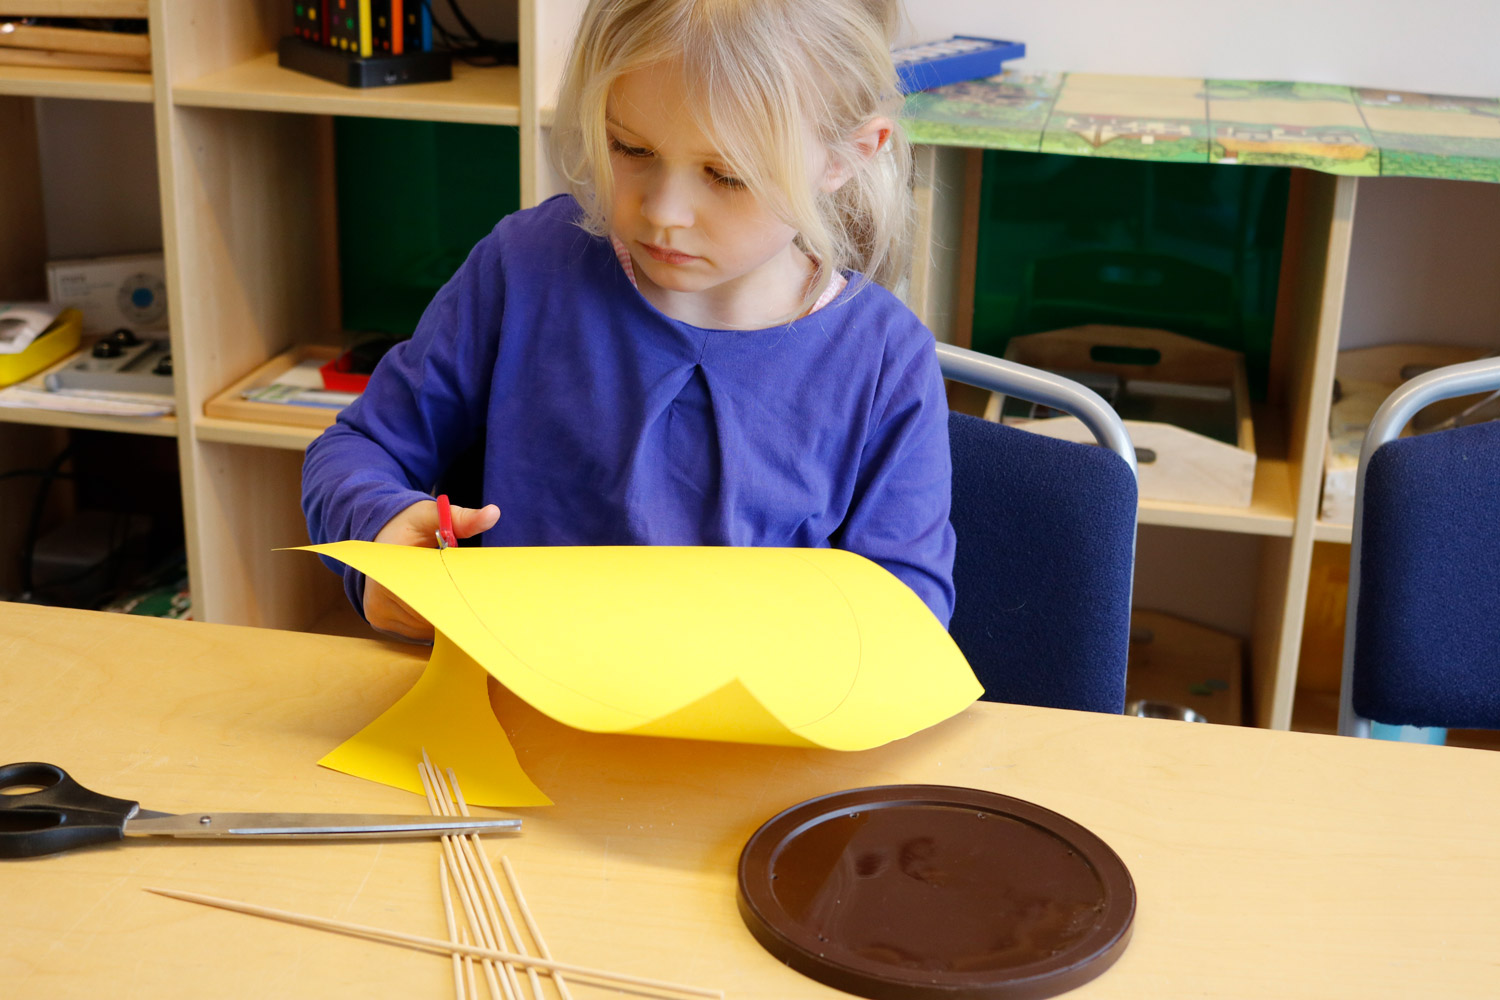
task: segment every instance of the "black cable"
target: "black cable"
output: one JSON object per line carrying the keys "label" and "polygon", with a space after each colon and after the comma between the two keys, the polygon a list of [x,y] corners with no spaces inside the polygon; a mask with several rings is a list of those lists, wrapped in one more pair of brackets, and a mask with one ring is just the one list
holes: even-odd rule
{"label": "black cable", "polygon": [[447,0],[447,4],[460,24],[475,43],[482,44],[488,41],[472,24],[458,5],[457,0]]}
{"label": "black cable", "polygon": [[432,6],[432,0],[421,0],[433,28],[451,54],[473,66],[518,65],[518,43],[486,38],[473,24],[458,5],[457,0],[446,0],[448,6],[458,21],[467,39],[461,37],[459,32],[451,31],[439,20]]}
{"label": "black cable", "polygon": [[426,10],[431,27],[445,45],[451,49],[457,47],[454,37],[438,19],[431,7],[430,0],[421,0],[422,7]]}

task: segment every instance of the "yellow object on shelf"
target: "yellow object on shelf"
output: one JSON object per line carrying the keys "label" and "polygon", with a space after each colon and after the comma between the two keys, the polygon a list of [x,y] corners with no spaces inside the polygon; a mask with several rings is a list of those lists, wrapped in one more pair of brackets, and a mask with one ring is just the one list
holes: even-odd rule
{"label": "yellow object on shelf", "polygon": [[79,347],[83,317],[77,309],[64,309],[51,324],[26,347],[18,353],[0,353],[0,386],[11,385],[39,372],[60,360]]}

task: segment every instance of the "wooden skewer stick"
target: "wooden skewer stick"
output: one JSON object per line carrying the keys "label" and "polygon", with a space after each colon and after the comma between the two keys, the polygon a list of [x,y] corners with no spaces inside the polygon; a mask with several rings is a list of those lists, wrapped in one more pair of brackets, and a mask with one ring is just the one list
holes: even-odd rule
{"label": "wooden skewer stick", "polygon": [[[486,921],[485,927],[489,946],[502,950],[513,950],[519,953],[526,953],[518,940],[508,943],[502,931],[495,898],[492,891],[480,875],[480,863],[476,858],[476,849],[464,836],[455,837],[455,848],[466,867],[466,876],[472,880],[471,890],[476,898],[476,906],[482,903]],[[515,967],[505,963],[501,968],[510,992],[519,1000],[522,996],[522,991]],[[529,970],[532,976],[536,975],[535,970]],[[532,997],[537,997],[534,989]]]}
{"label": "wooden skewer stick", "polygon": [[[484,947],[494,949],[495,943],[489,934],[484,915],[474,898],[467,866],[459,856],[454,835],[443,835],[441,839],[443,851],[450,869],[454,874],[454,884],[472,932]],[[519,1000],[502,972],[499,977],[493,960],[483,960],[482,967],[493,1000]],[[430,808],[438,815],[447,816],[451,813],[441,806],[435,794],[435,781],[424,750],[424,763],[419,766],[419,775],[428,795]]]}
{"label": "wooden skewer stick", "polygon": [[[470,993],[477,1000],[478,994],[474,960],[472,956],[465,955],[462,960]],[[460,934],[461,941],[465,944],[469,944],[469,936],[466,929],[461,929]]]}
{"label": "wooden skewer stick", "polygon": [[[543,958],[551,959],[552,955],[528,906],[513,868],[508,858],[502,854],[501,859],[502,867],[520,913],[536,945],[538,951]],[[553,980],[563,1000],[572,1000],[571,994],[562,975],[554,973]]]}
{"label": "wooden skewer stick", "polygon": [[[511,949],[501,930],[500,910],[504,907],[504,900],[492,878],[487,887],[480,876],[480,865],[473,855],[482,856],[482,846],[461,835],[454,835],[449,839],[464,865],[465,878],[471,880],[470,889],[474,896],[477,908],[482,904],[481,916],[488,919],[483,928],[486,946],[503,950]],[[427,757],[424,749],[424,765],[436,791],[438,800],[446,816],[452,817],[455,813],[452,793],[441,771],[435,767]],[[502,967],[501,973],[504,978],[507,994],[515,1000],[520,1000],[521,987],[514,968],[507,964]],[[514,951],[523,952],[519,939],[514,939]],[[538,997],[534,986],[533,998]]]}
{"label": "wooden skewer stick", "polygon": [[154,894],[290,923],[390,943],[439,954],[450,954],[455,951],[478,958],[565,973],[578,980],[587,980],[609,986],[620,984],[638,987],[659,994],[678,994],[722,1000],[724,992],[602,970],[531,956],[507,952],[293,912],[265,906],[201,894],[153,887],[142,887]]}
{"label": "wooden skewer stick", "polygon": [[[453,835],[443,835],[441,839],[443,854],[450,872],[469,926],[482,945],[488,947],[494,944],[480,932],[483,915],[476,912],[476,908],[463,877],[464,873],[455,852]],[[493,961],[482,961],[482,966],[492,1000],[518,1000],[497,977]],[[424,763],[418,765],[419,775],[428,799],[430,809],[435,815],[448,816],[448,811],[439,806],[424,749]]]}
{"label": "wooden skewer stick", "polygon": [[[449,939],[455,942],[459,940],[453,906],[448,884],[446,859],[439,855],[439,881]],[[456,950],[451,956],[453,970],[456,1000],[467,1000],[463,972],[463,958]]]}
{"label": "wooden skewer stick", "polygon": [[[451,835],[444,835],[442,839],[443,855],[449,870],[469,927],[477,936],[480,918],[476,913],[473,902],[462,879],[453,850]],[[481,963],[489,989],[491,1000],[517,1000],[507,996],[507,991],[498,980],[493,962],[486,960]],[[423,771],[421,775],[425,785],[428,779]],[[487,946],[491,943],[481,939],[481,943]]]}
{"label": "wooden skewer stick", "polygon": [[[485,852],[480,838],[476,835],[466,838],[481,863],[491,895],[496,902],[500,917],[516,951],[526,953],[522,937],[499,885],[493,866]],[[468,818],[470,813],[455,771],[447,767],[446,772],[461,816]],[[527,972],[534,1000],[542,1000],[542,990],[537,970],[533,967],[528,967]],[[567,999],[567,991],[562,979],[557,979],[558,991]]]}

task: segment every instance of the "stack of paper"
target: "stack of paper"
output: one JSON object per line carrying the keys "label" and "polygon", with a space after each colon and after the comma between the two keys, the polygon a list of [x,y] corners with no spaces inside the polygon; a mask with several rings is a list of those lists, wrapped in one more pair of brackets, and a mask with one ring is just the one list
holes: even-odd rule
{"label": "stack of paper", "polygon": [[51,391],[39,386],[21,383],[0,390],[0,407],[31,408],[100,415],[145,417],[169,415],[175,411],[175,401],[170,395],[71,389]]}

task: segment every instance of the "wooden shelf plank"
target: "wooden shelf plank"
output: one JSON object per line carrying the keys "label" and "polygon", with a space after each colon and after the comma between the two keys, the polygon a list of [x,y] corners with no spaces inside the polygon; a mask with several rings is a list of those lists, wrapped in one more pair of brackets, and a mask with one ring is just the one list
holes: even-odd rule
{"label": "wooden shelf plank", "polygon": [[325,363],[338,355],[338,349],[330,346],[305,345],[288,350],[259,366],[204,404],[205,417],[242,423],[286,425],[320,432],[333,423],[338,411],[334,409],[272,404],[243,399],[245,391],[271,385],[292,368],[307,359]]}
{"label": "wooden shelf plank", "polygon": [[455,61],[452,81],[361,89],[346,87],[278,66],[274,51],[230,68],[173,88],[173,102],[178,105],[309,114],[320,114],[509,125],[519,125],[519,73],[516,67],[477,68]]}
{"label": "wooden shelf plank", "polygon": [[194,427],[198,440],[204,441],[299,451],[303,450],[321,433],[321,429],[207,417],[201,417],[194,421]]}
{"label": "wooden shelf plank", "polygon": [[1145,524],[1213,530],[1266,536],[1287,537],[1292,536],[1294,504],[1289,463],[1284,459],[1263,456],[1257,459],[1253,494],[1250,506],[1243,508],[1209,506],[1153,500],[1142,501],[1139,512],[1139,523]]}
{"label": "wooden shelf plank", "polygon": [[[175,414],[163,416],[123,416],[52,409],[48,408],[3,406],[0,410],[0,423],[15,423],[65,428],[94,430],[151,436],[175,437],[179,428]],[[21,381],[18,385],[39,391],[44,389],[47,375],[69,366],[79,359],[93,338],[84,339],[84,347],[70,353],[46,368]]]}
{"label": "wooden shelf plank", "polygon": [[1318,520],[1314,528],[1314,540],[1320,542],[1331,542],[1347,544],[1352,543],[1352,525],[1329,522]]}
{"label": "wooden shelf plank", "polygon": [[0,16],[117,18],[146,19],[148,15],[149,0],[0,0]]}
{"label": "wooden shelf plank", "polygon": [[149,73],[14,66],[0,66],[0,94],[6,95],[150,103],[153,98],[153,78]]}
{"label": "wooden shelf plank", "polygon": [[[29,52],[60,52],[70,54],[125,56],[149,61],[151,52],[149,36],[145,34],[89,28],[44,26],[12,22],[0,28],[0,48],[12,50],[9,55],[23,55]],[[20,65],[32,65],[23,59],[10,61],[0,57],[0,63],[7,62]],[[78,65],[89,66],[86,61]]]}
{"label": "wooden shelf plank", "polygon": [[0,423],[15,423],[166,437],[175,437],[179,423],[174,416],[150,417],[130,417],[110,416],[43,409],[3,407],[0,411]]}

